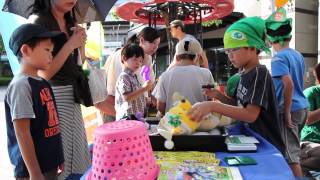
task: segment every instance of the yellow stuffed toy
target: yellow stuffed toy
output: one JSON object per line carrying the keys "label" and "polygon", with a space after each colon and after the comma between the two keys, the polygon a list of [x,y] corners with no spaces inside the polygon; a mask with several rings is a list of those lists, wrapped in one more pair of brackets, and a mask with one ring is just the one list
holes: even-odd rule
{"label": "yellow stuffed toy", "polygon": [[191,120],[187,114],[187,113],[192,107],[191,103],[178,93],[174,93],[173,98],[174,103],[175,101],[174,107],[171,108],[160,121],[158,127],[158,133],[166,139],[165,144],[166,149],[171,149],[175,146],[171,139],[173,135],[193,134],[196,131],[209,131],[219,126],[223,126],[231,124],[231,118],[226,117],[220,115],[216,113],[209,114],[206,118],[199,122]]}
{"label": "yellow stuffed toy", "polygon": [[178,101],[175,106],[170,109],[160,121],[159,123],[159,127],[163,127],[162,128],[170,131],[173,135],[190,134],[192,133],[199,127],[200,123],[195,121],[193,121],[187,116],[187,112],[191,109],[192,105],[191,104],[188,100],[184,99],[181,99],[183,100]]}
{"label": "yellow stuffed toy", "polygon": [[231,124],[231,118],[223,116],[219,115],[221,114],[214,113],[207,115],[201,122],[193,121],[187,116],[187,112],[191,109],[192,106],[191,103],[178,93],[174,93],[173,98],[174,103],[175,101],[174,107],[171,108],[160,121],[159,125],[159,129],[160,128],[170,131],[173,135],[191,134],[197,131],[209,131],[217,127],[218,126],[224,126],[230,124]]}

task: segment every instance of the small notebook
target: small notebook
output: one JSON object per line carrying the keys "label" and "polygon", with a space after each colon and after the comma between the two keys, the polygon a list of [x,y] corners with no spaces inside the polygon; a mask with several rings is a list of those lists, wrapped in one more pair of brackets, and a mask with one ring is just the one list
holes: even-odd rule
{"label": "small notebook", "polygon": [[229,166],[248,165],[256,165],[257,163],[252,157],[246,156],[227,156],[229,157],[225,157],[224,160]]}
{"label": "small notebook", "polygon": [[251,136],[236,135],[234,136],[230,136],[226,138],[227,149],[230,151],[255,151],[257,150],[257,146],[256,144],[260,143],[259,142],[255,137]]}

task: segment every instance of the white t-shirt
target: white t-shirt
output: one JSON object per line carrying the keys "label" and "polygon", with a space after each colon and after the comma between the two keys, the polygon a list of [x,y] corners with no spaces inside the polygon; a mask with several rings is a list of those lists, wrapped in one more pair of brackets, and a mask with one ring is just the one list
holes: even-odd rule
{"label": "white t-shirt", "polygon": [[[105,65],[105,69],[107,74],[107,89],[108,95],[110,95],[115,96],[116,82],[121,72],[123,71],[124,67],[122,63],[121,62],[121,50],[123,49],[120,49],[113,54],[109,56],[107,60]],[[152,59],[150,55],[145,55],[144,61],[143,65],[148,65],[150,68],[150,74],[151,80],[155,81],[155,75],[152,66]],[[139,81],[141,84],[141,86],[144,82],[144,80],[143,78],[140,74],[141,68],[138,69],[136,73]]]}
{"label": "white t-shirt", "polygon": [[[200,42],[193,36],[189,34],[185,34],[184,38],[181,40],[179,41],[185,40],[183,41],[190,40],[188,39],[194,40],[198,42],[200,45]],[[200,51],[199,53],[201,53]]]}
{"label": "white t-shirt", "polygon": [[199,67],[194,65],[189,65],[187,66],[176,66],[176,67],[166,71],[161,75],[157,84],[152,94],[158,100],[162,102],[166,103],[166,112],[173,106],[172,95],[176,92],[183,96],[193,104],[207,100],[206,96],[202,92],[202,85],[211,84],[215,83],[213,77],[211,73],[208,69]]}

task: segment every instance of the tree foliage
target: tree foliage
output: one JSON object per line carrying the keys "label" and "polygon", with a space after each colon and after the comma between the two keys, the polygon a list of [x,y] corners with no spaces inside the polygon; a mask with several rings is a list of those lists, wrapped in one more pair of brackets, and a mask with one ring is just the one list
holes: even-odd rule
{"label": "tree foliage", "polygon": [[2,37],[0,34],[0,54],[1,54],[5,51],[3,42]]}
{"label": "tree foliage", "polygon": [[205,27],[210,27],[214,25],[217,27],[222,24],[223,21],[220,19],[212,19],[214,20],[210,20],[206,22],[202,22],[202,26]]}

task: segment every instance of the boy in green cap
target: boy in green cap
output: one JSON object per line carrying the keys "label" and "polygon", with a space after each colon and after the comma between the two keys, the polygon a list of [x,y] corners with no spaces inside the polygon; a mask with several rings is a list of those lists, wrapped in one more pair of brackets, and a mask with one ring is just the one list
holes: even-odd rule
{"label": "boy in green cap", "polygon": [[283,130],[282,128],[283,137],[288,153],[286,159],[293,173],[297,177],[303,177],[300,165],[300,133],[307,117],[307,113],[308,103],[303,93],[304,81],[303,77],[305,68],[304,59],[302,55],[296,50],[289,48],[289,43],[291,39],[292,19],[286,17],[286,12],[284,8],[280,8],[266,19],[266,30],[268,39],[276,53],[271,61],[271,73],[275,88],[278,108],[279,112],[279,119],[282,124]]}
{"label": "boy in green cap", "polygon": [[275,94],[271,76],[265,66],[259,64],[258,54],[262,51],[269,51],[264,41],[265,25],[264,21],[258,17],[249,17],[238,21],[228,28],[224,35],[224,43],[225,51],[233,65],[237,68],[242,69],[239,83],[237,87],[236,97],[237,101],[243,106],[235,106],[226,104],[219,102],[209,101],[200,103],[194,106],[189,112],[189,116],[196,121],[203,119],[208,113],[215,112],[248,123],[251,128],[262,136],[275,146],[278,150],[284,154],[284,143],[280,131],[280,125],[278,119],[278,114],[276,104]]}

